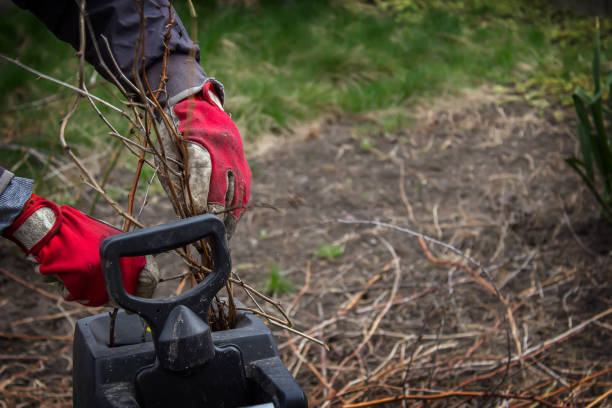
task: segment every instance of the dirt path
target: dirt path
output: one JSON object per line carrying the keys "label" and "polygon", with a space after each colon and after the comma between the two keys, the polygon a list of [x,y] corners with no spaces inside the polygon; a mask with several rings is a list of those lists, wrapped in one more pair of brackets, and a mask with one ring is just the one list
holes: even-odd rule
{"label": "dirt path", "polygon": [[[590,196],[562,161],[576,150],[571,119],[561,123],[519,103],[497,103],[495,95],[483,89],[411,110],[413,125],[394,133],[374,132],[364,134],[364,129],[376,128],[376,117],[333,120],[312,129],[304,139],[269,147],[249,158],[254,174],[253,203],[273,205],[277,210],[256,206],[244,217],[231,244],[234,269],[242,278],[261,287],[275,267],[295,290],[280,297],[291,309],[295,327],[329,343],[329,351],[283,331],[277,331],[279,347],[287,365],[307,393],[313,406],[322,405],[337,392],[333,405],[397,395],[447,390],[469,381],[461,390],[486,391],[503,381],[496,391],[541,395],[612,366],[609,348],[612,319],[609,315],[577,331],[569,340],[561,338],[543,351],[528,356],[523,363],[506,365],[508,357],[526,353],[611,307],[612,289],[609,281],[611,270],[612,229],[597,223],[598,210]],[[11,402],[17,393],[29,392],[48,406],[69,402],[71,364],[68,357],[50,359],[42,371],[10,379],[42,357],[71,343],[60,340],[35,341],[0,338],[0,392]],[[0,274],[0,333],[71,335],[71,319],[88,314],[48,299]],[[380,222],[420,232],[451,245],[480,261],[487,268],[488,277],[473,264],[440,246],[428,245],[433,257],[453,263],[429,260],[417,239],[404,232],[370,224],[345,224],[338,220]],[[562,389],[558,395],[576,406],[605,392],[603,387],[591,382],[570,396]],[[4,241],[0,246],[2,268],[17,274],[28,268]],[[171,215],[163,200],[155,199],[149,207],[150,216]],[[487,287],[490,278],[500,291],[509,309]],[[477,394],[457,400],[474,406],[483,403]],[[71,315],[42,321],[40,316],[66,313]],[[601,384],[612,380],[609,373],[598,377]],[[17,321],[39,315],[35,323]],[[42,288],[41,278],[27,279]],[[5,391],[1,391],[3,382],[9,380]],[[512,311],[509,325],[507,309]]]}

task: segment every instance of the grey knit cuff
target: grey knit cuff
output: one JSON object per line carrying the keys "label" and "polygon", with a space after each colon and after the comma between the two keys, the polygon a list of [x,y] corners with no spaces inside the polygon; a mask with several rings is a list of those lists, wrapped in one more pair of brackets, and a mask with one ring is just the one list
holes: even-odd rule
{"label": "grey knit cuff", "polygon": [[20,214],[26,201],[31,197],[33,188],[33,180],[19,177],[12,177],[12,178],[2,193],[0,193],[0,231],[11,225],[16,217]]}
{"label": "grey knit cuff", "polygon": [[172,107],[188,97],[195,95],[201,91],[208,82],[212,83],[217,96],[221,105],[221,109],[223,110],[225,96],[224,92],[224,88],[223,84],[214,78],[208,78],[201,85],[186,89],[179,93],[169,98],[167,103],[169,107]]}

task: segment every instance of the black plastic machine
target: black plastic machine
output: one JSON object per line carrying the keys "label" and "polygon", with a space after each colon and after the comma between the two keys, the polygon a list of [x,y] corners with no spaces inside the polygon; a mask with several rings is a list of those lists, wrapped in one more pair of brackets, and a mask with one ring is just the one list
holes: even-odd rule
{"label": "black plastic machine", "polygon": [[[109,332],[110,318],[106,313],[78,320],[74,340],[74,406],[80,408],[133,408],[174,407],[197,408],[219,407],[298,408],[307,407],[307,401],[304,394],[281,361],[272,334],[259,318],[247,312],[238,312],[235,329],[212,332],[207,324],[210,304],[216,293],[223,287],[231,272],[231,262],[226,242],[224,225],[216,216],[204,215],[107,238],[100,248],[108,291],[118,305],[136,314],[118,313],[115,325],[115,341],[113,347],[109,347]],[[179,296],[165,299],[141,299],[128,294],[124,289],[119,267],[119,257],[154,254],[181,247],[205,237],[209,238],[213,256],[213,272],[193,289]],[[151,330],[145,332],[141,317]]]}

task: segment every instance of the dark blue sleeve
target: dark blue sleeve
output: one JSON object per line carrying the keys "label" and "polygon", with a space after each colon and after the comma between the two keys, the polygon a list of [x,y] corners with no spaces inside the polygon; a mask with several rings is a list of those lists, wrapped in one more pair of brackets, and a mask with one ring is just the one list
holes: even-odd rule
{"label": "dark blue sleeve", "polygon": [[[169,6],[168,0],[145,0],[142,5],[145,20],[143,61],[138,55],[139,74],[144,67],[153,90],[158,86],[165,46],[164,41],[172,15],[173,24],[170,31],[168,73],[167,92],[169,98],[187,89],[199,86],[205,81],[206,75],[199,64],[199,47],[190,38],[183,24],[173,8]],[[130,90],[117,71],[110,56],[111,52],[121,71],[130,81],[134,82],[133,67],[140,30],[140,17],[135,0],[86,0],[86,14],[91,33],[88,29],[85,58],[105,79],[112,80],[104,64],[122,84],[126,90]],[[79,9],[75,0],[57,0],[51,1],[29,0],[13,0],[18,6],[31,12],[47,26],[60,40],[70,43],[75,49],[79,49]],[[110,52],[104,41],[103,37],[107,38],[110,44]],[[96,45],[101,57],[96,51]]]}
{"label": "dark blue sleeve", "polygon": [[15,177],[12,173],[0,166],[0,232],[13,223],[13,221],[21,212],[24,204],[30,197],[32,193],[33,184],[32,180],[19,177]]}

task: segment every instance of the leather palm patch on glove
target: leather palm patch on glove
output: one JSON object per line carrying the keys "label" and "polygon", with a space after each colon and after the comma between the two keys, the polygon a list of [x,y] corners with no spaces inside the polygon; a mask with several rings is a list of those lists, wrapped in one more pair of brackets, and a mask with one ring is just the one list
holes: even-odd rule
{"label": "leather palm patch on glove", "polygon": [[[238,220],[249,201],[251,181],[251,172],[247,163],[240,134],[230,117],[225,111],[215,89],[215,82],[211,80],[205,83],[202,90],[194,96],[183,100],[170,108],[170,115],[175,121],[176,127],[183,140],[187,156],[185,173],[189,175],[187,180],[193,201],[193,208],[196,214],[209,213],[217,215],[224,220],[229,237],[232,233]],[[160,137],[167,155],[181,162],[176,144],[163,125],[160,130]],[[190,205],[181,194],[178,199],[182,202],[182,211],[186,214],[191,214]],[[162,184],[169,194],[168,183],[172,182],[177,185],[176,180],[162,180]],[[168,166],[173,165],[168,160]]]}
{"label": "leather palm patch on glove", "polygon": [[[22,212],[13,223],[3,232],[4,236],[17,244],[28,255],[32,255],[39,264],[39,272],[46,276],[54,276],[60,280],[67,292],[66,301],[76,300],[89,306],[101,306],[109,301],[101,265],[99,246],[105,238],[120,233],[117,229],[90,217],[69,206],[60,207],[48,200],[33,195],[26,203]],[[159,272],[151,257],[140,256],[119,259],[125,288],[128,293],[144,297],[151,297],[159,278]]]}

